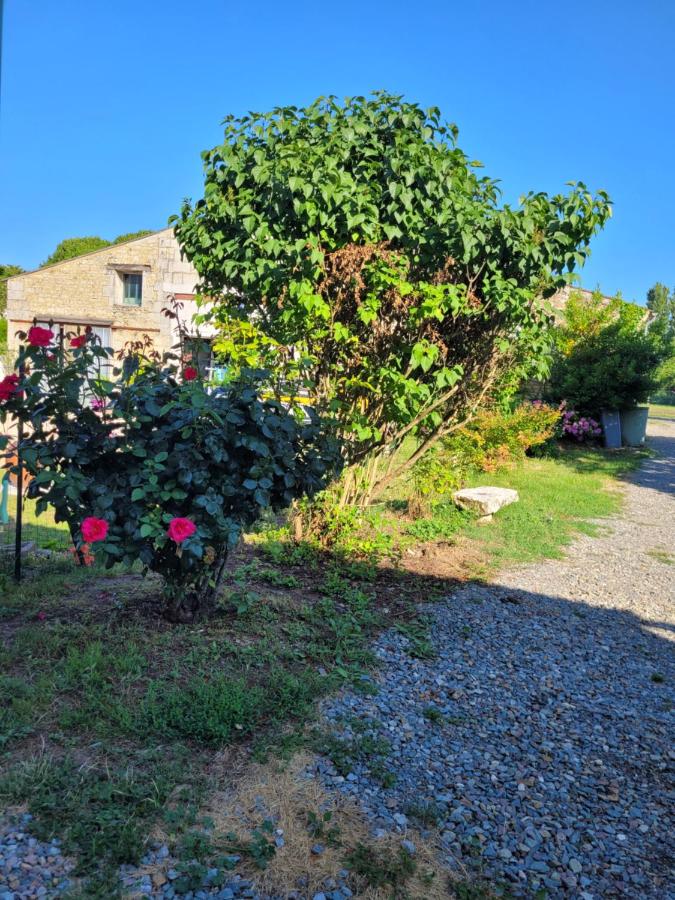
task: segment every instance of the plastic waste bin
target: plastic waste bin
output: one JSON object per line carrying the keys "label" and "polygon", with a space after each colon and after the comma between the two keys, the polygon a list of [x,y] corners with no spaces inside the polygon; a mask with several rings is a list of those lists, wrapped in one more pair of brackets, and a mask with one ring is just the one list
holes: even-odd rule
{"label": "plastic waste bin", "polygon": [[632,408],[621,411],[621,432],[624,445],[629,446],[636,447],[644,445],[646,437],[646,432],[649,410],[645,405]]}
{"label": "plastic waste bin", "polygon": [[604,446],[608,449],[617,449],[622,446],[621,423],[620,413],[617,411],[603,411],[601,414],[601,422],[603,430],[604,442]]}

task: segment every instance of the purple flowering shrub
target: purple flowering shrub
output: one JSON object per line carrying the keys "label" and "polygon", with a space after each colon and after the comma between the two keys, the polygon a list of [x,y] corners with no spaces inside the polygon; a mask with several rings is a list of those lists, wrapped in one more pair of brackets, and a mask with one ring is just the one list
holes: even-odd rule
{"label": "purple flowering shrub", "polygon": [[600,423],[596,420],[589,416],[583,415],[572,409],[567,409],[564,402],[561,404],[562,416],[560,423],[560,436],[564,439],[572,439],[578,442],[589,442],[597,440],[602,435],[602,429]]}

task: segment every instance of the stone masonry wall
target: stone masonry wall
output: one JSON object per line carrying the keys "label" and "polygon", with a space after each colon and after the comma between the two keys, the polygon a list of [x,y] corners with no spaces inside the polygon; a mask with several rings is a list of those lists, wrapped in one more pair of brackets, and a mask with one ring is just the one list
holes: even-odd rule
{"label": "stone masonry wall", "polygon": [[[109,247],[9,279],[7,309],[9,350],[16,350],[16,332],[28,328],[35,317],[43,322],[51,319],[68,324],[89,324],[111,328],[111,342],[114,350],[121,349],[127,341],[138,339],[147,333],[158,351],[168,350],[174,343],[172,322],[161,314],[170,293],[193,294],[199,277],[191,264],[181,258],[180,249],[171,229],[165,229],[145,237]],[[125,270],[143,275],[142,303],[140,307],[123,305],[121,273]],[[183,314],[188,321],[191,317],[194,303],[187,300]]]}

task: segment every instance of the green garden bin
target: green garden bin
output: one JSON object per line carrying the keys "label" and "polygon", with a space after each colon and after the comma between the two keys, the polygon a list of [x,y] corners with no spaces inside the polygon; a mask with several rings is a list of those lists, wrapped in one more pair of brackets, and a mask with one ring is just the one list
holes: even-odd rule
{"label": "green garden bin", "polygon": [[637,447],[644,445],[646,437],[646,432],[649,410],[648,406],[639,406],[634,408],[622,410],[620,415],[621,421],[621,429],[623,444],[627,446]]}

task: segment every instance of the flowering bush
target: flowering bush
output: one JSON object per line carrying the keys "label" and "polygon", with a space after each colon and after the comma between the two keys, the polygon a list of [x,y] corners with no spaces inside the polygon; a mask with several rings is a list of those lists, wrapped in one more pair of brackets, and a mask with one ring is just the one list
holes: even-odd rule
{"label": "flowering bush", "polygon": [[259,393],[263,373],[248,372],[237,381],[210,392],[199,378],[178,375],[180,358],[159,363],[146,356],[125,355],[120,369],[109,378],[110,355],[91,333],[69,337],[67,353],[48,352],[47,329],[31,329],[17,361],[18,376],[2,392],[0,422],[10,414],[26,423],[28,436],[21,445],[22,459],[32,477],[28,494],[35,498],[38,513],[53,505],[57,521],[67,521],[76,547],[92,552],[108,566],[139,561],[163,577],[168,616],[175,621],[189,621],[213,608],[229,549],[234,546],[243,528],[253,523],[265,508],[282,509],[299,497],[321,490],[339,467],[339,453],[312,412],[306,425],[275,401],[263,399]]}
{"label": "flowering bush", "polygon": [[574,410],[565,409],[565,403],[561,407],[563,411],[560,426],[560,437],[569,439],[573,439],[580,442],[596,441],[602,433],[602,429],[600,423],[591,417],[582,415]]}
{"label": "flowering bush", "polygon": [[429,503],[448,495],[461,486],[471,471],[491,472],[523,458],[527,452],[546,443],[555,435],[561,418],[561,411],[540,401],[521,404],[512,411],[506,412],[499,409],[484,410],[477,415],[471,423],[456,432],[427,454],[414,466],[412,474],[413,502],[410,506],[420,512],[425,512]]}

